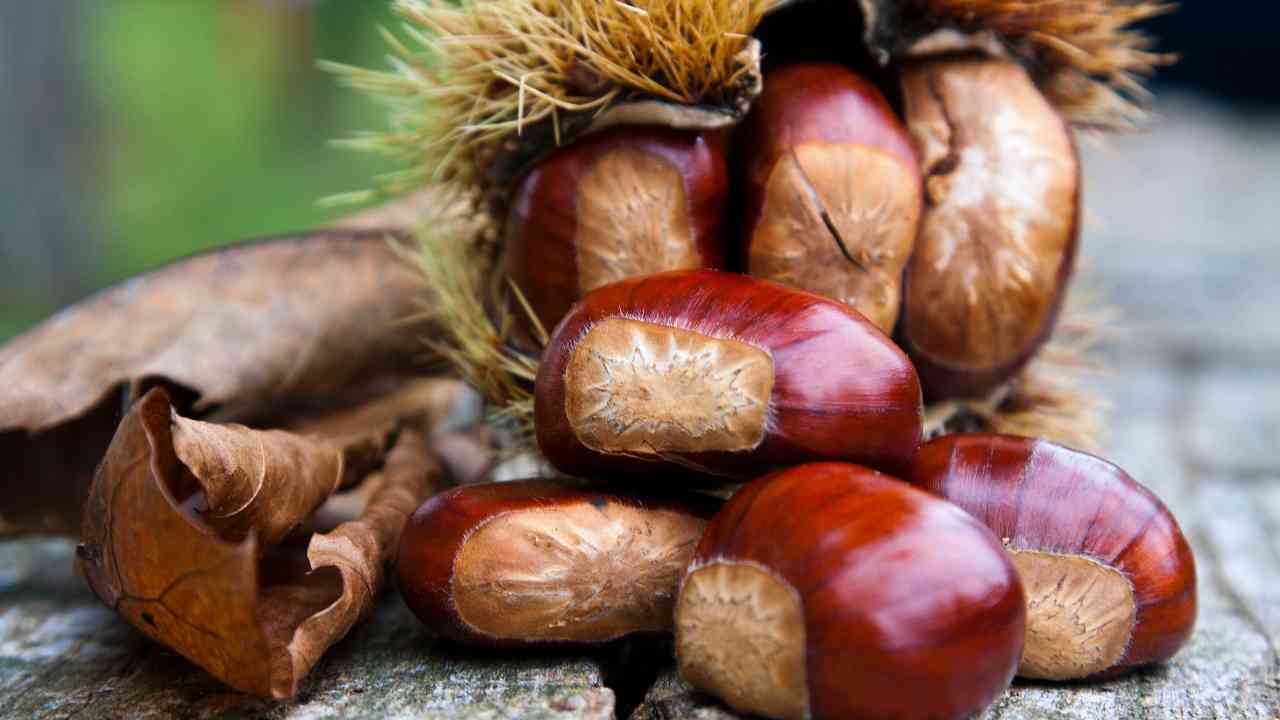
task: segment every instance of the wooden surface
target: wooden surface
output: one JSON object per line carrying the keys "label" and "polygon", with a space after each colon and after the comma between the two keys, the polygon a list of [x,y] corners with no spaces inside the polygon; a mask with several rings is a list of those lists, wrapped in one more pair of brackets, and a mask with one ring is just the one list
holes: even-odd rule
{"label": "wooden surface", "polygon": [[[1091,687],[1018,683],[983,719],[1046,718],[1214,718],[1280,720],[1280,362],[1280,247],[1274,234],[1280,225],[1280,140],[1273,120],[1245,119],[1174,98],[1162,107],[1167,121],[1149,136],[1111,141],[1108,149],[1087,151],[1085,266],[1092,285],[1123,313],[1125,331],[1104,349],[1113,372],[1095,380],[1112,402],[1110,457],[1163,497],[1191,539],[1198,560],[1201,606],[1199,624],[1189,647],[1170,664],[1123,680]],[[644,720],[734,718],[711,699],[692,692],[652,658],[620,664],[611,649],[588,657],[475,655],[438,642],[417,625],[394,594],[386,595],[374,617],[324,658],[295,701],[271,705],[228,691],[197,668],[145,639],[98,604],[71,571],[69,543],[29,540],[0,546],[0,717],[309,718],[337,717],[609,718],[618,710]]]}

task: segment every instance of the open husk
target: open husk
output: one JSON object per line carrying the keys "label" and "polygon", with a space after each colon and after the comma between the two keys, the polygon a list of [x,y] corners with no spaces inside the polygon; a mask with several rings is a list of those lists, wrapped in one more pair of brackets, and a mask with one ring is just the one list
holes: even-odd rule
{"label": "open husk", "polygon": [[913,0],[879,5],[897,10],[879,24],[871,43],[897,54],[916,55],[970,48],[985,52],[1002,51],[1025,65],[1049,100],[1077,127],[1119,130],[1134,127],[1147,118],[1143,106],[1149,97],[1141,82],[1159,66],[1174,61],[1174,55],[1153,52],[1151,39],[1132,25],[1173,9],[1173,4],[1141,0]]}
{"label": "open husk", "polygon": [[482,186],[501,184],[539,153],[569,141],[608,109],[631,103],[656,101],[682,107],[702,107],[733,118],[742,117],[759,87],[758,59],[749,36],[770,6],[770,0],[664,0],[656,3],[589,0],[472,0],[458,4],[443,0],[397,0],[396,11],[404,21],[405,39],[387,35],[394,51],[393,69],[385,72],[331,65],[350,85],[370,92],[392,108],[392,129],[350,141],[354,146],[389,152],[408,160],[409,170],[394,183],[411,187],[429,177]]}
{"label": "open husk", "polygon": [[[406,172],[388,179],[386,190],[409,190],[429,179],[498,188],[532,160],[600,124],[600,117],[632,103],[653,103],[717,113],[731,121],[742,118],[759,89],[760,51],[750,36],[772,11],[814,0],[500,0],[396,0],[396,11],[404,22],[402,34],[385,33],[393,52],[392,69],[381,71],[329,64],[350,85],[367,92],[391,108],[391,128],[347,141],[353,147],[391,153],[406,161]],[[1147,96],[1140,81],[1174,57],[1153,51],[1151,39],[1131,26],[1173,8],[1169,3],[1133,0],[857,0],[864,20],[861,32],[872,58],[883,64],[908,56],[964,50],[1006,55],[1023,63],[1052,102],[1078,127],[1117,129],[1132,126],[1144,117],[1141,107]],[[635,113],[634,122],[679,122],[650,109]],[[692,114],[686,124],[714,127],[716,121]]]}

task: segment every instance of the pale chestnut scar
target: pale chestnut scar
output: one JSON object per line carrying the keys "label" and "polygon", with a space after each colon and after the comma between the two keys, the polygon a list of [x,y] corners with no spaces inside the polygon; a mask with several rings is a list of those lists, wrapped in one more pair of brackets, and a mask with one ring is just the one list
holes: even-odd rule
{"label": "pale chestnut scar", "polygon": [[1136,604],[1132,584],[1120,571],[1087,557],[1028,550],[1010,549],[1010,556],[1021,577],[1027,597],[1026,643],[1018,674],[1027,677],[1056,680],[1083,678],[1109,669],[1121,659],[1128,647],[1136,618]]}
{"label": "pale chestnut scar", "polygon": [[514,511],[493,518],[470,535],[455,559],[451,590],[460,619],[477,632],[494,637],[549,641],[603,641],[634,632],[667,632],[670,628],[675,589],[706,524],[704,519],[675,511],[638,508],[618,502],[582,504]]}
{"label": "pale chestnut scar", "polygon": [[743,451],[755,448],[763,441],[768,423],[770,399],[775,379],[772,358],[766,351],[740,341],[709,336],[690,330],[631,319],[611,318],[598,323],[583,336],[573,351],[565,371],[565,412],[573,432],[586,447],[602,452],[638,455],[656,455],[671,452]]}
{"label": "pale chestnut scar", "polygon": [[684,580],[676,607],[676,651],[681,675],[694,686],[719,696],[731,707],[772,717],[799,720],[808,717],[808,695],[805,659],[806,641],[803,607],[796,589],[769,570],[754,563],[720,560],[695,568]]}
{"label": "pale chestnut scar", "polygon": [[652,154],[633,149],[620,149],[607,153],[595,163],[585,178],[577,198],[577,238],[575,242],[580,292],[584,294],[599,287],[634,276],[647,275],[669,270],[695,268],[702,264],[694,241],[684,180],[678,169],[667,161]]}

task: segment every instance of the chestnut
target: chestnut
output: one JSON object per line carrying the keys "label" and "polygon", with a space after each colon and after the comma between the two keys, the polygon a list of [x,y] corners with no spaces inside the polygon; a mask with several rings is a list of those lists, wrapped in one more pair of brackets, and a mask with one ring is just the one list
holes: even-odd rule
{"label": "chestnut", "polygon": [[1027,638],[1019,675],[1056,681],[1115,676],[1140,666],[1169,659],[1185,644],[1193,628],[1197,605],[1194,555],[1174,519],[1159,499],[1115,465],[1090,455],[1038,439],[977,433],[942,436],[923,446],[911,476],[915,484],[966,509],[1001,537],[1021,576],[1028,599]]}
{"label": "chestnut", "polygon": [[907,470],[923,435],[921,393],[915,371],[902,351],[860,314],[842,303],[747,276],[695,269],[631,279],[596,290],[577,303],[553,333],[536,376],[534,410],[536,437],[542,453],[559,471],[580,476],[684,469],[687,475],[754,476],[762,467],[821,459],[847,459],[890,470]]}
{"label": "chestnut", "polygon": [[516,185],[505,225],[504,255],[499,276],[516,284],[545,328],[552,328],[579,297],[593,289],[628,277],[675,269],[723,266],[722,226],[728,194],[728,174],[720,136],[712,132],[697,132],[654,127],[622,126],[595,133],[559,150],[528,172]]}
{"label": "chestnut", "polygon": [[744,241],[746,270],[753,275],[834,298],[854,307],[884,332],[892,333],[899,313],[902,274],[914,246],[922,205],[921,169],[904,127],[874,84],[838,64],[813,62],[788,65],[764,74],[764,88],[739,134],[744,157],[747,207]]}
{"label": "chestnut", "polygon": [[719,501],[704,496],[644,496],[570,487],[544,479],[462,486],[433,497],[413,513],[403,533],[397,562],[400,591],[408,606],[429,628],[460,642],[491,647],[539,644],[594,644],[639,632],[670,632],[674,593],[692,552]]}
{"label": "chestnut", "polygon": [[1080,165],[1069,128],[1021,66],[1008,61],[970,57],[952,57],[911,62],[900,73],[909,134],[922,160],[925,179],[925,208],[913,255],[906,272],[902,316],[896,337],[916,364],[929,401],[984,395],[1018,372],[1051,333],[1075,264],[1080,205]]}
{"label": "chestnut", "polygon": [[1024,639],[1025,600],[1017,574],[994,534],[956,507],[886,475],[846,463],[816,463],[791,468],[754,481],[733,496],[709,524],[681,584],[675,607],[676,650],[680,674],[693,686],[716,695],[734,709],[779,718],[859,718],[938,719],[966,717],[990,704],[1011,682]]}

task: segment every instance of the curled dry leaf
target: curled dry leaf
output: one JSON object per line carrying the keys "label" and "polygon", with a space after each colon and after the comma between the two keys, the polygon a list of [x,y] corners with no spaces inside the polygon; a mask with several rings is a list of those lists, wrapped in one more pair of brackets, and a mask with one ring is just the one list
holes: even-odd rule
{"label": "curled dry leaf", "polygon": [[0,533],[27,530],[75,533],[94,466],[99,462],[125,407],[151,385],[166,385],[196,413],[218,412],[219,419],[240,420],[288,415],[291,407],[347,399],[384,379],[421,370],[424,337],[429,335],[418,272],[385,230],[333,230],[246,244],[194,257],[112,287],[66,310],[0,349],[0,456],[7,458],[0,471]]}
{"label": "curled dry leaf", "polygon": [[[351,469],[339,445],[283,432],[261,432],[192,421],[176,416],[165,392],[154,389],[135,405],[122,422],[95,477],[86,508],[82,542],[77,567],[100,599],[148,636],[172,648],[236,689],[272,699],[292,696],[311,667],[371,607],[407,516],[436,489],[438,472],[421,431],[403,428],[362,515],[327,534],[312,536],[306,549],[288,544],[272,547],[266,542],[304,521]],[[200,512],[206,498],[213,513]],[[233,513],[219,507],[223,504],[239,507]]]}
{"label": "curled dry leaf", "polygon": [[[224,539],[242,539],[255,532],[260,545],[277,545],[304,519],[313,513],[343,483],[348,471],[343,451],[327,442],[283,431],[256,431],[241,425],[222,425],[183,418],[171,409],[171,442],[174,453],[184,469],[174,479],[178,485],[172,488],[198,517]],[[188,475],[199,484],[191,488]]]}

